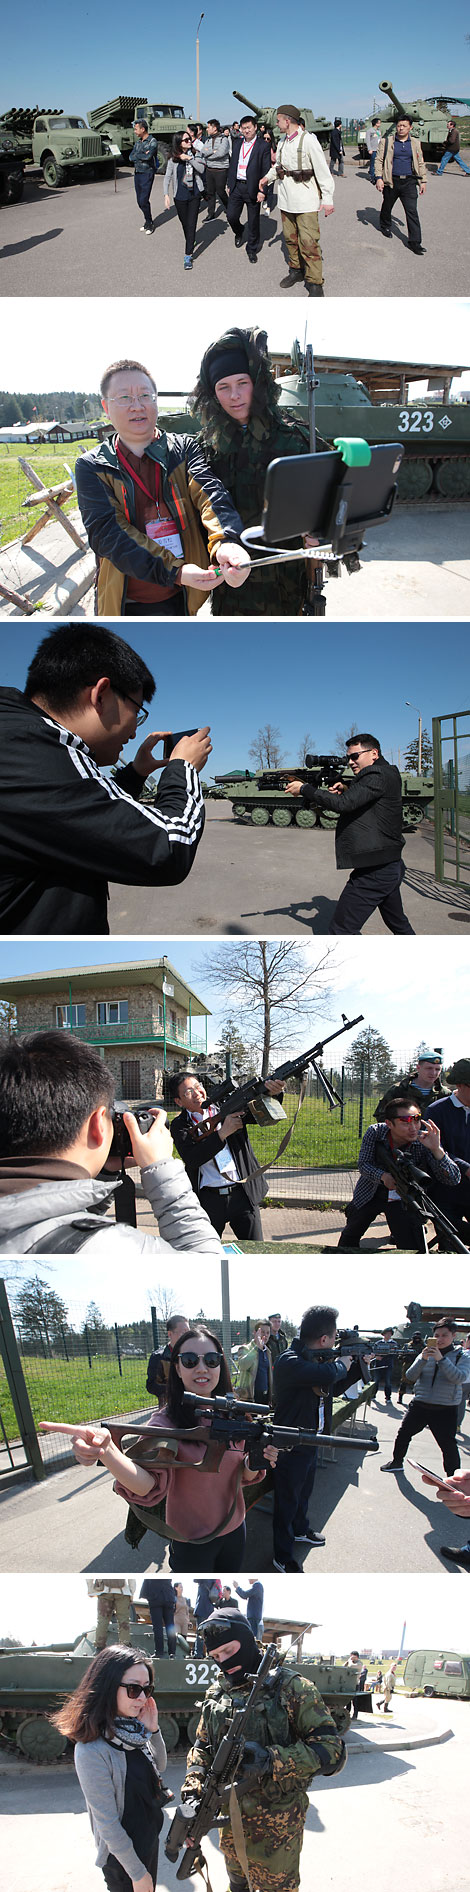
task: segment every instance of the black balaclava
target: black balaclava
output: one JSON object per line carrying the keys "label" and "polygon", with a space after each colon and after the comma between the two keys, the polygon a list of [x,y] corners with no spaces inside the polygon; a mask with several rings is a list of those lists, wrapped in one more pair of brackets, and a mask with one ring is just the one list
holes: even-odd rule
{"label": "black balaclava", "polygon": [[222,1662],[218,1660],[218,1665],[230,1687],[242,1683],[248,1674],[255,1674],[259,1668],[261,1657],[259,1646],[246,1620],[238,1610],[228,1610],[218,1609],[200,1626],[204,1637],[207,1654],[211,1655],[213,1650],[228,1642],[239,1641],[240,1649]]}

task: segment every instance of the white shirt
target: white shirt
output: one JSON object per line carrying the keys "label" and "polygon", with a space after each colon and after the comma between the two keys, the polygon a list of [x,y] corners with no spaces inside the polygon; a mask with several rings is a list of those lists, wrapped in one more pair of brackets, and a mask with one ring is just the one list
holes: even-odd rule
{"label": "white shirt", "polygon": [[[281,164],[286,174],[283,180],[277,178],[275,164],[262,181],[264,187],[277,180],[279,210],[292,214],[317,212],[320,202],[332,207],[335,185],[321,145],[313,133],[300,131],[295,136],[282,138],[278,146],[276,162]],[[300,169],[311,170],[312,174],[308,181],[298,183],[289,179],[289,173]],[[302,138],[301,159],[299,163],[301,137]]]}
{"label": "white shirt", "polygon": [[[222,1144],[220,1152],[201,1166],[199,1172],[198,1184],[199,1188],[220,1188],[229,1183],[237,1183],[241,1180],[235,1160],[226,1144]],[[195,1123],[209,1121],[209,1112],[207,1108],[199,1112],[188,1113]]]}
{"label": "white shirt", "polygon": [[451,1101],[455,1107],[463,1109],[465,1112],[466,1120],[470,1114],[470,1107],[466,1107],[457,1096],[454,1091],[451,1095]]}
{"label": "white shirt", "polygon": [[256,139],[257,133],[249,143],[243,140],[240,149],[237,168],[237,180],[246,181],[247,167]]}

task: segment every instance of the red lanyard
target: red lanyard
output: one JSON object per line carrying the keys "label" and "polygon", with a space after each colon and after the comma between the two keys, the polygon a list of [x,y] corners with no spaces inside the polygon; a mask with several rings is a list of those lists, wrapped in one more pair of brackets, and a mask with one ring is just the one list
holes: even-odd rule
{"label": "red lanyard", "polygon": [[156,504],[158,508],[160,481],[160,469],[158,463],[154,463],[155,471],[155,492],[153,495],[149,488],[141,479],[128,462],[125,457],[119,442],[116,442],[116,450],[119,461],[130,475],[133,480],[150,500]]}

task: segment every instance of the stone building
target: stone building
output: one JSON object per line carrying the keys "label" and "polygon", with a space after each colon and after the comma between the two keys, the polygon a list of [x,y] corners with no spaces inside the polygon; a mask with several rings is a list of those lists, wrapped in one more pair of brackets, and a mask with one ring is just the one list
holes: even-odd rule
{"label": "stone building", "polygon": [[0,981],[0,998],[16,1005],[17,1033],[56,1029],[72,1030],[73,1034],[98,1050],[114,1075],[117,1099],[132,1102],[162,1094],[163,1071],[170,1073],[186,1062],[205,1061],[207,1053],[207,1020],[211,1013],[167,958],[43,972]]}

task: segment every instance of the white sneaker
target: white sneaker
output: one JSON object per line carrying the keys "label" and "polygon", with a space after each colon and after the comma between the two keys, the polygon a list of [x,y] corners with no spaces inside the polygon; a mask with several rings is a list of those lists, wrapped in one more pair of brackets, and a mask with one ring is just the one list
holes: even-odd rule
{"label": "white sneaker", "polygon": [[148,234],[153,234],[153,224],[150,226],[144,223],[140,228],[141,232]]}

